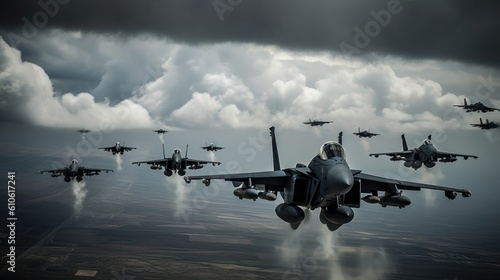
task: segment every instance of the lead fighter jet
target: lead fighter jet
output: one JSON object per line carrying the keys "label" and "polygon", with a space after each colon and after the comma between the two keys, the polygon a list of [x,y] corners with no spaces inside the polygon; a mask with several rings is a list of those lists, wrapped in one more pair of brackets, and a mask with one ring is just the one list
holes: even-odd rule
{"label": "lead fighter jet", "polygon": [[[346,161],[345,153],[342,144],[342,133],[339,134],[339,142],[330,141],[323,144],[320,148],[318,153],[311,161],[308,166],[298,163],[295,168],[289,168],[281,169],[279,160],[274,127],[270,127],[270,131],[272,143],[274,171],[269,171],[233,174],[226,174],[191,176],[184,176],[185,183],[189,183],[193,180],[201,180],[208,187],[212,179],[221,179],[232,182],[236,188],[233,193],[236,197],[255,200],[258,198],[275,201],[279,192],[284,201],[275,208],[276,215],[289,224],[293,229],[297,229],[305,218],[305,214],[301,207],[313,210],[320,208],[319,220],[332,231],[349,222],[353,219],[354,213],[351,207],[359,208],[362,200],[368,203],[377,203],[383,206],[393,206],[403,208],[411,203],[410,198],[402,195],[402,190],[414,190],[429,189],[443,191],[447,198],[454,199],[460,192],[464,198],[472,195],[468,190],[402,181],[365,174],[358,170],[350,169]],[[362,192],[369,194],[361,197]]]}
{"label": "lead fighter jet", "polygon": [[437,161],[442,162],[453,162],[457,160],[457,157],[462,157],[466,160],[470,157],[477,159],[478,157],[474,155],[460,154],[445,152],[438,151],[433,145],[431,141],[431,135],[428,136],[419,147],[409,150],[407,144],[404,134],[402,134],[401,137],[402,139],[403,151],[398,152],[378,153],[369,154],[369,156],[373,156],[377,158],[381,155],[386,155],[391,157],[390,160],[393,161],[405,161],[404,164],[405,167],[411,167],[416,170],[422,166],[422,164],[429,168],[434,167]]}
{"label": "lead fighter jet", "polygon": [[170,158],[166,158],[165,154],[164,145],[162,145],[163,149],[163,159],[151,160],[136,162],[131,163],[139,166],[144,163],[151,165],[151,170],[160,170],[164,167],[164,175],[170,177],[174,172],[183,177],[186,173],[186,168],[193,169],[199,169],[203,167],[203,164],[207,164],[211,163],[213,166],[222,164],[221,162],[191,159],[187,157],[188,145],[186,148],[186,153],[185,157],[182,157],[180,149],[174,149],[172,156]]}
{"label": "lead fighter jet", "polygon": [[46,172],[52,173],[50,177],[55,177],[64,176],[64,181],[69,182],[75,178],[79,182],[83,180],[83,176],[90,176],[99,175],[100,172],[105,171],[106,173],[115,171],[111,169],[103,169],[87,168],[78,165],[78,161],[74,158],[69,166],[70,167],[60,168],[62,169],[45,170],[39,171],[40,175]]}
{"label": "lead fighter jet", "polygon": [[125,151],[130,151],[137,148],[133,147],[128,147],[120,145],[120,143],[118,142],[116,142],[115,146],[105,147],[101,147],[97,149],[102,149],[107,152],[112,152],[113,154],[114,155],[118,153],[120,153],[122,156]]}

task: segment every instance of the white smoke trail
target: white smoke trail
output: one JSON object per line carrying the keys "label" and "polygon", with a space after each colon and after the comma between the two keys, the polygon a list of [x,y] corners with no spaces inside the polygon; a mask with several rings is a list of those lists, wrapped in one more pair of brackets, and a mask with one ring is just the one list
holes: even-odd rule
{"label": "white smoke trail", "polygon": [[361,139],[361,144],[363,148],[366,152],[369,152],[370,148],[370,145],[368,140],[364,138]]}
{"label": "white smoke trail", "polygon": [[158,133],[159,137],[159,138],[162,144],[164,144],[164,136],[163,138],[164,135],[160,133],[159,135]]}
{"label": "white smoke trail", "polygon": [[85,133],[81,133],[82,142],[84,139],[85,141]]}
{"label": "white smoke trail", "polygon": [[165,184],[167,188],[171,188],[172,182],[175,187],[175,193],[176,197],[175,202],[175,210],[174,217],[184,217],[186,213],[190,206],[189,205],[187,199],[191,193],[191,189],[187,187],[184,182],[182,177],[177,175],[173,173],[172,178],[166,178]]}
{"label": "white smoke trail", "polygon": [[117,152],[116,157],[117,170],[120,171],[122,170],[122,166],[123,160],[121,157],[121,155],[122,154],[118,153]]}
{"label": "white smoke trail", "polygon": [[[427,169],[428,168],[422,167],[420,170],[423,176],[421,178],[422,183],[432,184],[436,184],[440,181],[442,181],[445,177],[445,176],[441,170],[436,166],[436,167],[431,170]],[[425,201],[425,205],[428,207],[431,206],[435,206],[436,201],[438,193],[438,192],[431,190],[426,189],[422,189],[422,192],[424,196]]]}
{"label": "white smoke trail", "polygon": [[320,137],[322,136],[321,131],[322,130],[318,127],[313,127],[313,130],[316,135],[316,136]]}
{"label": "white smoke trail", "polygon": [[212,161],[217,161],[216,155],[214,151],[208,151],[208,158]]}
{"label": "white smoke trail", "polygon": [[[337,280],[386,279],[391,270],[390,263],[384,249],[376,246],[346,246],[341,244],[338,231],[333,232],[329,231],[325,225],[319,224],[313,220],[311,225],[304,227],[303,223],[299,229],[292,231],[284,238],[282,244],[276,248],[285,264],[293,264],[290,269],[284,272],[282,279],[322,279],[328,276],[328,279]],[[310,245],[316,241],[316,246]],[[315,235],[315,240],[312,239]]]}
{"label": "white smoke trail", "polygon": [[77,210],[81,208],[83,201],[86,197],[87,191],[85,187],[86,186],[86,182],[85,181],[77,182],[76,180],[72,180],[71,183],[72,190],[74,197],[75,195],[74,209]]}

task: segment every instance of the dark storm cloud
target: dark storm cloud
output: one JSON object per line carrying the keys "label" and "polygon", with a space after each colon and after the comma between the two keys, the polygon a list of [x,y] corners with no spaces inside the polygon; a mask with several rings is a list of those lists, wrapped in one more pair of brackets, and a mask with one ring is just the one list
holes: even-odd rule
{"label": "dark storm cloud", "polygon": [[[164,1],[152,0],[144,2],[134,1],[94,1],[43,0],[39,1],[12,1],[0,11],[0,24],[6,33],[22,35],[24,29],[30,37],[33,32],[26,25],[38,24],[35,29],[46,27],[114,34],[133,35],[146,32],[193,44],[227,41],[250,42],[273,44],[287,48],[337,51],[362,55],[369,52],[413,58],[426,58],[454,60],[498,67],[500,62],[498,31],[500,27],[500,21],[497,15],[500,3],[491,1],[458,1],[454,0],[440,1],[381,0],[371,1],[245,1],[241,0],[187,1]],[[44,10],[39,3],[53,3]],[[12,45],[14,40],[12,36],[5,40]]]}

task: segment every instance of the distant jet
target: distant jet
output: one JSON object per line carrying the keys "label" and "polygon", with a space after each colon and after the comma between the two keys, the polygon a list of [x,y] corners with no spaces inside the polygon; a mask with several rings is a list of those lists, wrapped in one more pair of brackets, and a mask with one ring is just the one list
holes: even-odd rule
{"label": "distant jet", "polygon": [[154,130],[154,132],[157,132],[159,134],[163,134],[167,132],[168,132],[168,131],[161,129],[157,129],[159,130]]}
{"label": "distant jet", "polygon": [[223,149],[225,149],[225,147],[220,147],[216,146],[212,143],[210,143],[210,145],[205,144],[207,145],[203,147],[200,148],[207,150],[208,151],[217,151]]}
{"label": "distant jet", "polygon": [[399,152],[379,153],[369,154],[369,156],[375,156],[377,159],[379,155],[384,155],[391,156],[390,161],[397,161],[401,160],[405,161],[404,166],[409,168],[410,167],[414,168],[415,170],[419,168],[424,164],[427,168],[431,168],[435,166],[435,161],[444,162],[453,162],[457,160],[456,156],[462,157],[466,160],[470,157],[477,159],[479,157],[472,155],[457,154],[445,152],[439,152],[433,145],[431,141],[431,135],[428,136],[419,147],[409,150],[406,142],[404,134],[401,135],[403,147],[403,151]]}
{"label": "distant jet", "polygon": [[464,99],[464,105],[452,105],[455,107],[460,107],[466,110],[466,112],[481,112],[483,113],[495,111],[500,111],[500,109],[488,107],[483,104],[482,102],[478,102],[471,104],[467,104],[467,102],[465,98]]}
{"label": "distant jet", "polygon": [[76,131],[79,132],[83,134],[86,133],[90,132],[90,130],[85,129],[81,129]]}
{"label": "distant jet", "polygon": [[122,156],[125,151],[130,151],[137,148],[133,147],[131,147],[121,146],[119,142],[116,142],[115,146],[105,147],[101,147],[97,149],[102,149],[106,151],[107,152],[112,152],[113,154],[114,155],[118,153],[120,153]]}
{"label": "distant jet", "polygon": [[138,162],[134,162],[131,164],[136,164],[139,166],[144,163],[151,165],[151,170],[161,170],[163,166],[164,170],[165,168],[164,175],[170,177],[174,172],[183,177],[186,173],[185,169],[188,168],[193,170],[202,168],[204,163],[205,164],[211,163],[213,166],[222,164],[221,162],[191,159],[187,157],[188,145],[186,148],[186,156],[182,158],[180,149],[174,149],[173,153],[171,158],[166,158],[165,155],[164,145],[162,145],[163,149],[163,159],[142,161]]}
{"label": "distant jet", "polygon": [[471,126],[476,127],[480,127],[481,129],[485,129],[487,130],[497,128],[500,126],[494,122],[490,122],[487,118],[485,123],[482,122],[482,118],[480,118],[480,123],[478,124],[470,124]]}
{"label": "distant jet", "polygon": [[355,131],[353,134],[359,136],[359,138],[365,137],[366,139],[366,137],[370,138],[374,136],[380,135],[381,134],[372,133],[368,130],[364,129],[366,130],[360,131],[360,129],[358,126],[358,130],[357,134]]}
{"label": "distant jet", "polygon": [[83,176],[90,176],[99,175],[99,172],[104,171],[107,173],[115,171],[111,169],[102,169],[86,168],[82,166],[78,166],[78,161],[74,158],[69,166],[70,167],[60,168],[62,169],[45,170],[39,171],[41,175],[45,172],[52,173],[50,177],[55,177],[64,176],[64,182],[70,182],[75,177],[78,183],[83,180]]}
{"label": "distant jet", "polygon": [[[303,208],[311,210],[319,209],[319,220],[331,231],[335,231],[343,225],[349,223],[354,217],[354,212],[352,208],[360,208],[361,200],[373,204],[379,204],[383,207],[389,206],[403,208],[411,204],[410,198],[402,194],[402,190],[417,191],[424,189],[442,191],[447,198],[455,199],[459,192],[464,197],[471,197],[471,192],[465,189],[460,189],[410,182],[371,175],[364,173],[360,170],[351,169],[347,163],[344,149],[342,145],[342,135],[339,134],[339,142],[331,141],[325,142],[320,148],[318,154],[313,156],[308,166],[299,162],[293,167],[281,169],[280,165],[274,127],[270,127],[273,163],[273,170],[265,170],[267,171],[230,174],[217,174],[190,176],[184,176],[185,183],[189,183],[193,180],[200,180],[205,186],[209,186],[212,180],[219,180],[232,181],[234,188],[233,194],[240,199],[275,201],[279,195],[284,201],[276,206],[275,212],[278,217],[289,224],[293,229],[297,229],[307,216]],[[310,222],[307,226],[311,226]]]}
{"label": "distant jet", "polygon": [[323,126],[324,124],[333,123],[333,121],[326,121],[316,120],[318,119],[312,120],[310,118],[308,122],[303,122],[303,124],[307,124],[311,126]]}

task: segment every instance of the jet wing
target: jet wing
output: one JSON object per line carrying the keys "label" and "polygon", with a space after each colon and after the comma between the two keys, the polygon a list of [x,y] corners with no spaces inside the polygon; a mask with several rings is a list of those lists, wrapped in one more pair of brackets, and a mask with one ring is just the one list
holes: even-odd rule
{"label": "jet wing", "polygon": [[484,106],[487,108],[485,108],[486,110],[491,112],[496,111],[500,111],[500,109],[488,107]]}
{"label": "jet wing", "polygon": [[46,172],[51,173],[55,175],[62,175],[69,169],[67,168],[61,168],[61,169],[45,170],[39,171],[40,174],[42,174]]}
{"label": "jet wing", "polygon": [[465,189],[459,189],[441,186],[426,184],[411,182],[400,180],[386,178],[362,173],[354,174],[354,178],[361,180],[361,193],[370,193],[374,191],[382,191],[394,194],[396,194],[398,190],[406,190],[419,191],[422,189],[428,189],[435,190],[444,191],[447,196],[451,193],[455,192],[460,193],[465,197],[471,197],[471,192]]}
{"label": "jet wing", "polygon": [[99,169],[91,168],[79,167],[79,170],[83,171],[84,175],[90,176],[94,175],[98,175],[100,173],[98,172],[103,172],[103,171],[107,173],[110,172],[114,172],[114,170],[112,169]]}
{"label": "jet wing", "polygon": [[216,164],[219,165],[222,163],[217,161],[212,161],[200,160],[188,158],[184,158],[183,161],[185,162],[186,166],[204,164],[208,164],[210,163],[215,166]]}
{"label": "jet wing", "polygon": [[368,132],[367,135],[370,136],[376,136],[381,134],[373,133]]}
{"label": "jet wing", "polygon": [[109,147],[100,147],[97,149],[102,149],[106,151],[112,151],[115,147],[116,146],[113,146]]}
{"label": "jet wing", "polygon": [[132,162],[132,164],[137,164],[139,167],[142,164],[158,165],[165,166],[169,165],[169,162],[172,160],[169,158],[165,158],[163,159],[151,160],[135,162]]}
{"label": "jet wing", "polygon": [[462,158],[467,159],[470,157],[476,159],[478,158],[478,156],[472,155],[459,154],[444,152],[439,152],[439,150],[436,154],[437,158],[440,159],[447,159],[451,157],[464,157]]}
{"label": "jet wing", "polygon": [[124,151],[130,151],[134,149],[138,149],[135,147],[126,147],[122,146],[121,149],[122,147]]}
{"label": "jet wing", "polygon": [[413,152],[409,150],[407,151],[394,152],[380,153],[375,153],[369,154],[369,156],[373,156],[378,157],[380,155],[385,155],[395,157],[409,157],[412,153]]}
{"label": "jet wing", "polygon": [[184,179],[188,184],[192,180],[205,180],[204,184],[208,184],[206,182],[212,179],[222,179],[226,181],[230,181],[238,183],[250,182],[253,185],[265,185],[269,190],[276,191],[282,191],[287,181],[291,175],[282,170],[276,171],[252,172],[248,173],[228,174],[200,175],[198,176],[185,176]]}

